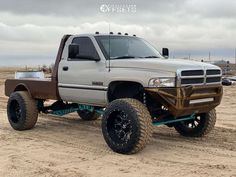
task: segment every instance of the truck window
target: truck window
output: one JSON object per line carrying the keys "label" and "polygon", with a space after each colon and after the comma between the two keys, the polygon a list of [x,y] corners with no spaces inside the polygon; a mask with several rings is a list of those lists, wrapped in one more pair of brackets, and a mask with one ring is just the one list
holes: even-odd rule
{"label": "truck window", "polygon": [[106,59],[108,59],[110,54],[110,59],[117,59],[121,58],[125,59],[125,55],[126,56],[134,58],[149,58],[153,57],[158,58],[162,58],[162,57],[158,51],[148,43],[140,38],[128,36],[112,36],[104,35],[102,36],[97,36],[95,37]]}
{"label": "truck window", "polygon": [[77,37],[73,39],[72,43],[79,44],[79,52],[81,56],[91,56],[95,58],[99,58],[98,54],[90,38],[88,37]]}

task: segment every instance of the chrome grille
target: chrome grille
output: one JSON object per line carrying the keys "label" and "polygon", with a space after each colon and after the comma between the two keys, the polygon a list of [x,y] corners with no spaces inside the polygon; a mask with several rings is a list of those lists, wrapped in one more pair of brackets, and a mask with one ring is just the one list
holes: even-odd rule
{"label": "chrome grille", "polygon": [[178,80],[177,83],[179,86],[194,85],[204,85],[217,84],[221,83],[221,70],[217,69],[211,69],[203,70],[197,69],[199,70],[181,70],[177,72],[177,76]]}

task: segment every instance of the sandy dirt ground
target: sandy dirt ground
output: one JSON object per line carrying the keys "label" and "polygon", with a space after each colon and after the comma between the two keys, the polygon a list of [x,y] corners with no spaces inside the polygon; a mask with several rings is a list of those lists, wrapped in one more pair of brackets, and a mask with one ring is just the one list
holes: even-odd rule
{"label": "sandy dirt ground", "polygon": [[122,155],[112,152],[107,146],[103,138],[100,126],[100,120],[89,122],[82,121],[76,114],[73,114],[62,117],[57,117],[41,114],[35,128],[31,130],[20,132],[14,131],[10,126],[7,120],[6,109],[7,97],[4,96],[4,82],[5,78],[14,77],[10,72],[2,71],[0,74],[0,171],[0,177],[52,176],[78,176],[119,177],[132,176],[136,177],[143,176],[148,176],[152,177],[159,176],[163,177],[166,176],[186,176],[228,176],[236,176],[236,86],[224,87],[224,95],[222,103],[217,109],[217,123],[215,129],[207,136],[203,138],[188,138],[180,136],[173,128],[169,128],[165,126],[155,127],[155,129],[151,143],[140,153],[133,155]]}

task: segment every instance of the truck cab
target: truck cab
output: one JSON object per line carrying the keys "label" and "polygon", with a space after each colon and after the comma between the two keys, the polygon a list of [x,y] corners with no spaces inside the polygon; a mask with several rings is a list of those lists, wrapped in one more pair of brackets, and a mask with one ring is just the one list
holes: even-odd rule
{"label": "truck cab", "polygon": [[[203,89],[207,92],[208,89],[219,88],[216,93],[221,93],[221,68],[207,63],[192,61],[177,59],[171,59],[165,54],[161,55],[153,46],[143,39],[135,36],[119,35],[86,34],[80,35],[70,36],[66,42],[59,65],[58,72],[58,88],[60,97],[64,100],[74,102],[92,105],[106,106],[107,104],[115,99],[128,97],[131,98],[135,97],[145,103],[144,95],[150,98],[152,94],[158,90],[175,90],[179,88],[188,88]],[[216,97],[199,98],[190,100],[190,106],[201,102],[201,105],[218,104],[220,100]],[[180,112],[180,108],[177,110]],[[178,113],[179,115],[184,113]]]}

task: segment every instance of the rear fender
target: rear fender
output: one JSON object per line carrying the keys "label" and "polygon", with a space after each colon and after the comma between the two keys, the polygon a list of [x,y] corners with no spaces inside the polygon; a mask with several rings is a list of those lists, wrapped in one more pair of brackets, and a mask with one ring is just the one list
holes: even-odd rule
{"label": "rear fender", "polygon": [[19,84],[15,87],[14,92],[19,91],[27,91],[30,96],[32,96],[30,90],[27,86],[28,85],[26,85],[22,83],[20,84]]}

